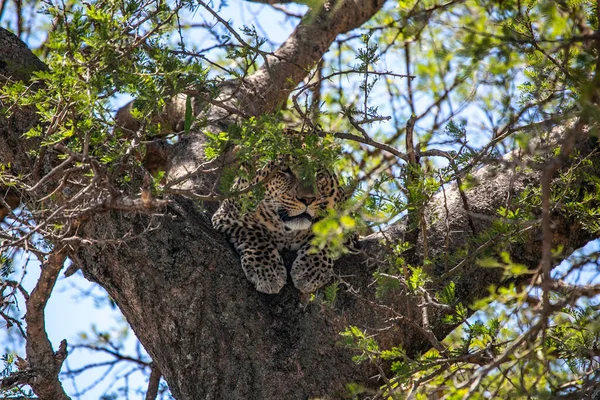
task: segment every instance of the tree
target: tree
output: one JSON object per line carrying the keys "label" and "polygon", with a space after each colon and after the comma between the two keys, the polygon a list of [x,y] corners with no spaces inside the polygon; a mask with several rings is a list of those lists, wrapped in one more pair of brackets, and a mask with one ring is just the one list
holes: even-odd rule
{"label": "tree", "polygon": [[[598,381],[598,249],[571,257],[566,271],[552,269],[599,235],[598,127],[598,4],[590,2],[448,1],[311,1],[292,34],[273,52],[252,26],[238,32],[221,15],[218,7],[201,2],[166,2],[112,1],[45,4],[53,26],[36,57],[15,35],[0,27],[0,70],[2,78],[0,136],[3,194],[3,318],[25,334],[27,355],[16,370],[7,370],[1,384],[5,391],[29,385],[38,399],[68,399],[58,375],[67,354],[66,341],[55,350],[44,332],[44,307],[67,258],[72,264],[65,273],[81,272],[108,292],[153,360],[152,392],[161,374],[175,399],[220,398],[394,397],[434,394],[454,397],[591,396]],[[339,243],[347,232],[359,230],[367,236],[336,262],[337,280],[307,300],[288,284],[276,297],[257,293],[245,279],[234,250],[211,227],[209,217],[219,199],[240,194],[228,190],[233,174],[248,173],[281,154],[330,167],[338,155],[338,167],[356,189],[354,198],[340,214],[327,216],[314,227],[318,240]],[[215,53],[193,51],[185,38],[181,15],[186,10],[202,9],[219,24],[200,24],[216,37]],[[33,253],[43,264],[40,280],[29,295],[11,275],[10,259],[21,248]],[[19,295],[26,298],[25,327],[12,313],[9,302]],[[126,92],[137,99],[113,116],[110,100]],[[570,279],[574,274],[592,270],[597,283]],[[293,12],[270,1],[255,1],[268,4],[296,19]],[[28,31],[21,17],[17,32]],[[466,319],[480,309],[479,321]],[[381,68],[382,56],[393,68]],[[179,36],[175,47],[168,35]]]}

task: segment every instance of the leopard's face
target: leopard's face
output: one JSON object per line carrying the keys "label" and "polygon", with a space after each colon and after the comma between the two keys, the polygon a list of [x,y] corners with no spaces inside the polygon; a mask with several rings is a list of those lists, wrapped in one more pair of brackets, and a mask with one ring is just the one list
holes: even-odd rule
{"label": "leopard's face", "polygon": [[290,168],[283,166],[274,171],[274,175],[265,185],[265,195],[262,201],[264,207],[280,218],[286,228],[296,231],[309,229],[322,211],[332,208],[340,201],[342,194],[335,175],[326,171],[322,170],[317,173],[315,179],[303,179]]}
{"label": "leopard's face", "polygon": [[[338,185],[337,177],[331,172],[322,169],[315,176],[308,173],[298,173],[276,162],[272,162],[265,167],[260,169],[250,183],[238,180],[236,188],[241,189],[247,188],[249,184],[264,182],[265,193],[254,211],[244,213],[240,204],[236,203],[235,199],[225,199],[211,220],[215,229],[226,234],[240,255],[242,267],[246,276],[258,291],[266,293],[278,293],[287,282],[287,270],[280,252],[285,249],[297,251],[297,256],[292,265],[290,273],[295,286],[303,293],[309,293],[326,284],[333,274],[334,258],[327,244],[321,249],[314,249],[311,244],[312,234],[310,229],[314,222],[318,220],[322,211],[336,207],[346,199],[345,190]],[[309,175],[313,179],[302,179]]]}

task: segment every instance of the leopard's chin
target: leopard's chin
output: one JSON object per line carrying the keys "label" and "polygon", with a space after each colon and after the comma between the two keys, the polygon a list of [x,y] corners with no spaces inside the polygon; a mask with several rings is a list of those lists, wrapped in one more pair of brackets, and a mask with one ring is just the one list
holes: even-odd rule
{"label": "leopard's chin", "polygon": [[279,214],[286,227],[292,230],[306,230],[311,228],[313,222],[313,218],[309,214],[305,212],[296,216],[289,216],[287,213],[281,212]]}
{"label": "leopard's chin", "polygon": [[305,230],[309,229],[312,225],[312,219],[307,218],[303,217],[296,217],[284,222],[285,226],[293,230]]}

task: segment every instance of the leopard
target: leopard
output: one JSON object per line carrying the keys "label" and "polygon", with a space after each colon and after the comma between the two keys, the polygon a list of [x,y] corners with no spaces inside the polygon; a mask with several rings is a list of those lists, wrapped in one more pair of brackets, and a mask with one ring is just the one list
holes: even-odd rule
{"label": "leopard", "polygon": [[346,191],[339,183],[337,175],[333,172],[324,168],[317,169],[312,178],[303,178],[300,173],[285,162],[272,161],[257,171],[256,176],[249,182],[239,179],[234,186],[235,190],[242,192],[250,186],[262,185],[264,189],[264,196],[252,211],[245,210],[238,198],[228,198],[223,201],[212,218],[213,227],[226,236],[240,256],[242,268],[246,277],[254,286],[257,291],[268,294],[278,294],[287,282],[287,272],[281,252],[287,250],[296,251],[296,257],[292,264],[290,273],[294,286],[303,294],[311,293],[323,286],[332,278],[335,258],[329,245],[315,247],[312,243],[314,235],[311,227],[329,211],[336,208],[347,199]]}

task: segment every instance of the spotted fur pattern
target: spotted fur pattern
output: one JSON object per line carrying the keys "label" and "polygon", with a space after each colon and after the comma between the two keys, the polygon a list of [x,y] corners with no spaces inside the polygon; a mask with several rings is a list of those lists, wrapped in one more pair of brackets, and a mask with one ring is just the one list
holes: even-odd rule
{"label": "spotted fur pattern", "polygon": [[[258,291],[271,294],[278,293],[286,283],[287,273],[279,251],[285,250],[297,250],[297,256],[291,268],[291,275],[294,285],[303,293],[312,292],[325,284],[332,277],[334,260],[327,247],[317,252],[311,251],[312,227],[322,210],[330,209],[344,200],[345,195],[334,174],[324,171],[319,172],[314,183],[306,183],[287,167],[273,163],[259,171],[252,184],[266,180],[264,197],[253,212],[243,213],[239,204],[233,199],[224,200],[212,219],[213,226],[219,231],[225,234],[240,254],[242,266],[247,278]],[[238,190],[247,187],[247,183],[238,183]]]}

